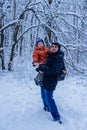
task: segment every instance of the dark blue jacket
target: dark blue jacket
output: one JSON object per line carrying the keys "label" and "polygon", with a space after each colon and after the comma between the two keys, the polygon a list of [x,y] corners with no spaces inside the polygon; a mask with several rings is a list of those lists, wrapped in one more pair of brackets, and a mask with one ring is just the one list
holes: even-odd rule
{"label": "dark blue jacket", "polygon": [[43,72],[44,72],[43,84],[43,88],[44,88],[51,91],[55,90],[56,86],[58,81],[57,82],[58,74],[62,73],[61,72],[61,68],[62,70],[64,63],[63,65],[64,61],[64,55],[63,51],[59,50],[57,52],[53,53],[51,53],[48,57],[47,62],[44,64],[39,65],[39,70]]}

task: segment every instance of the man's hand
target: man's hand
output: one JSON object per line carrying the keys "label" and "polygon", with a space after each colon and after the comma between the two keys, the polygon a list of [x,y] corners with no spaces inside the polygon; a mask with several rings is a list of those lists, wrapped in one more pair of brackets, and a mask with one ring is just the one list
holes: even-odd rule
{"label": "man's hand", "polygon": [[63,70],[63,73],[66,74],[68,72],[65,70]]}
{"label": "man's hand", "polygon": [[35,67],[36,65],[37,69],[39,67],[39,63],[35,62],[33,63]]}
{"label": "man's hand", "polygon": [[41,74],[44,72],[40,71],[38,72]]}

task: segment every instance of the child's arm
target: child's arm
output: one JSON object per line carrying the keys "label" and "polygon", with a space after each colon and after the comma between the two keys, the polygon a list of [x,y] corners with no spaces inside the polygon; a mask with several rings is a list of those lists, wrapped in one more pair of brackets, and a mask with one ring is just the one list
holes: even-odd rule
{"label": "child's arm", "polygon": [[32,55],[33,61],[33,63],[37,62],[38,64],[38,58],[39,60],[38,54],[36,50],[35,49]]}

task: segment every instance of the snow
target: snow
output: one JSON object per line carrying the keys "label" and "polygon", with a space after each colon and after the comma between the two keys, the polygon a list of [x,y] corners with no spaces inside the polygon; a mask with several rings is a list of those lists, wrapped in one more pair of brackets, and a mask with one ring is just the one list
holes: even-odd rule
{"label": "snow", "polygon": [[17,24],[21,21],[17,19],[18,20],[14,20],[10,22],[4,26],[0,29],[0,32],[4,30],[8,27],[15,24],[16,23]]}
{"label": "snow", "polygon": [[[87,84],[86,77],[80,76],[81,75],[67,76],[67,77],[64,82],[59,82],[55,91],[54,92],[54,98],[58,107],[63,123],[62,125],[57,122],[54,122],[50,113],[43,110],[43,106],[42,101],[40,95],[40,87],[35,85],[33,79],[31,80],[23,78],[18,78],[17,74],[13,72],[9,73],[10,72],[5,72],[1,74],[0,75],[0,130],[48,130],[86,130],[87,128]],[[29,75],[25,76],[28,77],[28,76]]]}

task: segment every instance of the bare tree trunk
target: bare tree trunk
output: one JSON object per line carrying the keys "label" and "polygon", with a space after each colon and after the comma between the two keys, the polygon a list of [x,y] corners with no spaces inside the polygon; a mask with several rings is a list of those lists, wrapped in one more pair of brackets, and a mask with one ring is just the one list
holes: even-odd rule
{"label": "bare tree trunk", "polygon": [[16,16],[16,0],[13,0],[13,20],[15,20]]}
{"label": "bare tree trunk", "polygon": [[11,72],[12,68],[12,63],[14,56],[14,52],[17,41],[17,37],[20,25],[17,25],[15,28],[15,30],[13,38],[13,43],[11,51],[10,60],[10,61],[8,65],[8,70],[10,70]]}
{"label": "bare tree trunk", "polygon": [[[77,5],[76,0],[74,0],[73,6],[73,10],[75,14],[77,11],[76,6],[77,8]],[[74,15],[73,22],[76,27],[78,26],[78,18],[75,16]],[[75,40],[79,39],[78,31],[76,30],[74,30]],[[79,63],[79,48],[77,51],[77,63]],[[78,40],[77,42],[79,42]]]}
{"label": "bare tree trunk", "polygon": [[[0,48],[2,48],[0,51],[1,64],[2,70],[6,70],[5,69],[4,57],[3,44],[4,37],[3,30],[0,34]],[[2,26],[2,20],[0,18],[0,29]]]}
{"label": "bare tree trunk", "polygon": [[[51,30],[46,27],[45,30],[47,34],[47,37],[45,37],[45,42],[48,47],[49,45],[48,41],[51,42],[51,34],[52,34]],[[53,1],[54,0],[48,0],[48,4],[51,5]],[[51,20],[50,21],[49,19],[48,24],[51,28]],[[49,7],[50,7],[50,6],[49,5]]]}
{"label": "bare tree trunk", "polygon": [[[15,47],[17,43],[17,35],[18,35],[18,32],[20,27],[20,24],[18,23],[18,25],[15,26],[15,28],[14,27],[13,44],[11,49],[10,60],[8,64],[8,69],[10,71],[12,70],[12,63],[14,58],[14,50],[15,50]],[[16,12],[16,0],[13,0],[13,3],[14,3],[14,11],[13,12],[14,12],[14,14],[13,14],[13,19],[15,19],[15,12]],[[20,17],[19,17],[19,21],[20,19],[23,19],[23,16],[24,16],[24,12],[20,15]],[[21,49],[23,49],[21,48]],[[21,50],[20,50],[21,51]],[[21,53],[21,52],[20,53]]]}

